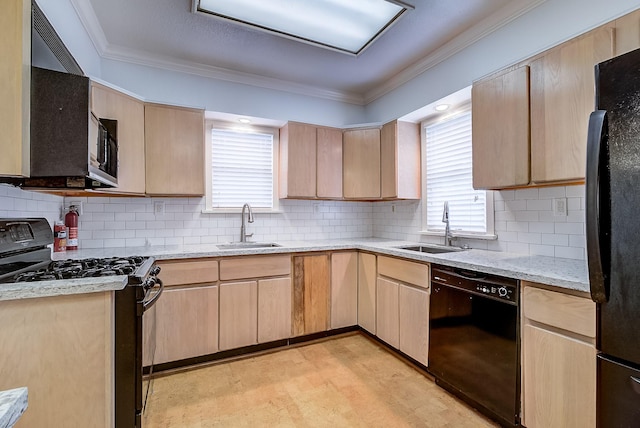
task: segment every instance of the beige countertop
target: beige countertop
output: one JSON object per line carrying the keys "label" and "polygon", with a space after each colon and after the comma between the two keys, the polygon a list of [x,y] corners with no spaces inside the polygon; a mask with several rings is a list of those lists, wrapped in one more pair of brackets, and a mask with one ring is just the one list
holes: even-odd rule
{"label": "beige countertop", "polygon": [[[418,261],[455,267],[540,283],[564,289],[585,293],[589,292],[587,267],[585,261],[480,250],[473,249],[439,254],[423,253],[397,248],[412,245],[429,245],[412,242],[372,238],[358,239],[278,242],[279,247],[236,249],[220,249],[214,244],[205,244],[185,246],[163,246],[87,249],[71,252],[53,254],[53,260],[134,256],[152,256],[159,260],[211,257],[314,252],[323,251],[358,250],[399,257]],[[0,300],[4,300],[117,290],[123,288],[126,282],[126,276],[111,276],[104,278],[89,278],[68,280],[43,281],[28,283],[0,284]]]}

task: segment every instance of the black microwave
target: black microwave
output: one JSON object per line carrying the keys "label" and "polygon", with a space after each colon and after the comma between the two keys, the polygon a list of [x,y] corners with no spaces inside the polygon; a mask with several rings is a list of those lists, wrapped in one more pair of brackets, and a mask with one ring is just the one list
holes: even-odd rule
{"label": "black microwave", "polygon": [[117,124],[117,120],[98,118],[92,113],[90,113],[91,117],[89,137],[89,177],[101,181],[108,182],[112,182],[114,186],[117,185],[118,161]]}

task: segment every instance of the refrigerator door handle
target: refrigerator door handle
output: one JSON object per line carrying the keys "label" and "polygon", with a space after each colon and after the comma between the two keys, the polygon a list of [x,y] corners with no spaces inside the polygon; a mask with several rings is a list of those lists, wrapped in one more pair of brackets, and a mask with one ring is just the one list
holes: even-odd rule
{"label": "refrigerator door handle", "polygon": [[605,201],[601,200],[602,185],[607,183],[601,183],[603,167],[607,165],[601,165],[605,153],[608,134],[608,127],[606,111],[602,110],[597,110],[591,113],[589,120],[587,144],[586,185],[586,229],[587,253],[590,287],[592,300],[598,303],[605,303],[608,299],[608,285],[606,281],[607,273],[603,271],[606,264],[603,260],[602,245],[605,240],[603,236],[605,225],[601,224],[602,216],[602,205]]}

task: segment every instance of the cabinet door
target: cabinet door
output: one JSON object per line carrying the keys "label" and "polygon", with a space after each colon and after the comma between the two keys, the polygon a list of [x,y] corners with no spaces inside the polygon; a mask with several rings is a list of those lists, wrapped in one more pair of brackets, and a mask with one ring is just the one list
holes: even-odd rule
{"label": "cabinet door", "polygon": [[368,253],[358,253],[358,325],[372,334],[376,334],[376,256]]}
{"label": "cabinet door", "polygon": [[526,185],[530,182],[529,95],[529,66],[524,66],[497,76],[472,84],[472,118],[473,187],[477,189],[496,189]]}
{"label": "cabinet door", "polygon": [[523,424],[529,428],[572,428],[595,427],[596,391],[596,350],[593,345],[530,325],[525,325],[522,347],[523,355],[524,396],[523,401]]}
{"label": "cabinet door", "polygon": [[2,7],[2,12],[0,16],[0,56],[2,63],[0,70],[0,92],[2,96],[0,103],[0,154],[0,176],[29,176],[30,166],[30,88],[31,42],[31,2],[26,0],[4,0]]}
{"label": "cabinet door", "polygon": [[226,283],[220,285],[219,324],[219,346],[220,350],[226,350],[257,344],[257,281],[246,281],[248,282]]}
{"label": "cabinet door", "polygon": [[606,26],[595,30],[552,49],[530,64],[531,82],[531,181],[536,182],[569,181],[583,180],[585,176],[585,164],[588,118],[594,107],[595,92],[594,77],[594,65],[613,56],[612,45],[612,27]]}
{"label": "cabinet door", "polygon": [[314,198],[316,194],[316,126],[289,121],[280,131],[280,198],[292,197]]}
{"label": "cabinet door", "polygon": [[343,133],[343,175],[344,197],[347,199],[369,199],[380,198],[380,129],[362,129],[360,130],[348,130]]}
{"label": "cabinet door", "polygon": [[421,186],[420,181],[421,164],[420,133],[419,124],[397,121],[393,121],[384,125],[380,131],[381,157],[381,198],[419,199]]}
{"label": "cabinet door", "polygon": [[91,110],[98,118],[117,120],[118,162],[118,187],[109,190],[113,192],[119,192],[141,194],[145,193],[145,128],[144,103],[141,101],[96,83],[92,81],[91,88]]}
{"label": "cabinet door", "polygon": [[618,56],[636,49],[640,48],[640,9],[619,18],[615,22],[615,55]]}
{"label": "cabinet door", "polygon": [[395,348],[399,348],[399,308],[398,304],[399,298],[399,283],[378,277],[377,282],[376,319],[376,334],[379,338]]}
{"label": "cabinet door", "polygon": [[146,104],[145,109],[145,159],[146,193],[152,195],[187,195],[200,196],[204,195],[204,112],[201,110],[154,104]]}
{"label": "cabinet door", "polygon": [[429,316],[429,293],[425,290],[411,287],[401,284],[399,286],[399,349],[403,352],[422,364],[427,365],[428,361]]}
{"label": "cabinet door", "polygon": [[356,252],[348,252],[346,253],[335,253],[331,255],[331,328],[334,329],[344,327],[357,325],[357,300],[358,292],[357,288],[358,274],[358,258]]}
{"label": "cabinet door", "polygon": [[293,262],[294,268],[292,334],[297,336],[325,331],[329,328],[329,307],[330,303],[329,296],[330,289],[329,258],[326,254],[316,256],[306,256],[294,257]]}
{"label": "cabinet door", "polygon": [[[204,286],[191,288],[170,288],[165,290],[156,305],[156,346],[154,364],[158,364],[210,354],[218,351],[218,286]],[[150,364],[150,356],[144,355],[144,365]],[[148,325],[143,322],[144,326]]]}
{"label": "cabinet door", "polygon": [[317,196],[320,198],[342,198],[343,194],[343,182],[342,177],[343,171],[342,130],[338,129],[318,127],[317,130]]}
{"label": "cabinet door", "polygon": [[258,281],[258,343],[263,343],[276,340],[288,338],[291,336],[291,278],[284,278],[266,279]]}

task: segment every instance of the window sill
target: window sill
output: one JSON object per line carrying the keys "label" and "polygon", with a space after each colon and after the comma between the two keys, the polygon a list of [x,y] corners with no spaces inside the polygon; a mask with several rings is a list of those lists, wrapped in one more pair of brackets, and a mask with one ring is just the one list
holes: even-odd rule
{"label": "window sill", "polygon": [[[220,209],[205,209],[201,210],[202,214],[242,214],[242,208],[222,208]],[[277,209],[275,210],[261,208],[252,208],[252,211],[255,215],[256,213],[269,214],[281,214],[285,212]]]}
{"label": "window sill", "polygon": [[[452,232],[453,239],[458,238],[470,239],[485,240],[497,240],[498,236],[495,234],[484,234],[462,233],[458,233]],[[426,231],[424,230],[419,232],[421,235],[430,236],[435,236],[444,237],[444,231]]]}

